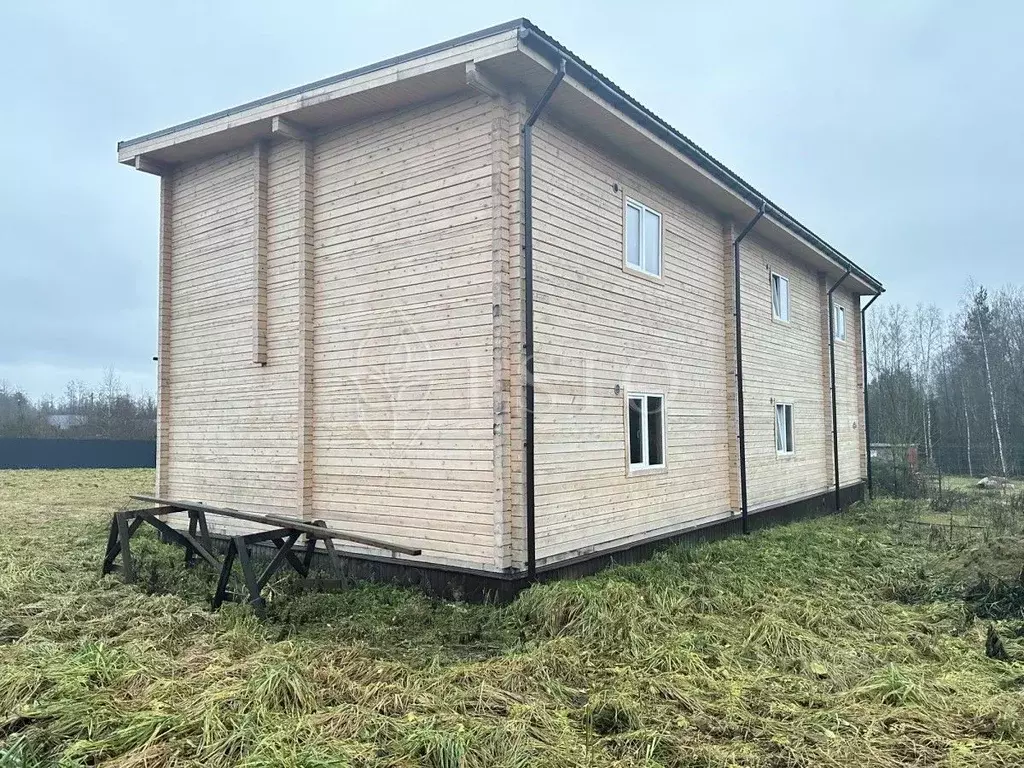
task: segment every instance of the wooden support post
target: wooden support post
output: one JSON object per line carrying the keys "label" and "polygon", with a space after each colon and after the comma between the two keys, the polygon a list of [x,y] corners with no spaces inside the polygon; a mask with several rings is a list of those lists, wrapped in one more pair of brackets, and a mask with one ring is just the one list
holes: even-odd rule
{"label": "wooden support post", "polygon": [[[299,532],[294,532],[285,539],[276,538],[271,541],[278,550],[274,557],[264,570],[257,580],[258,587],[261,591],[266,585],[274,574],[285,562],[293,559],[297,560],[292,552],[292,548],[299,536]],[[295,561],[291,564],[295,567]],[[301,570],[297,568],[302,576]]]}
{"label": "wooden support post", "polygon": [[224,559],[221,565],[221,569],[217,586],[212,601],[212,609],[217,610],[228,597],[228,588],[230,584],[230,578],[235,558],[237,553],[236,540],[232,538],[228,544]]}
{"label": "wooden support post", "polygon": [[144,521],[148,523],[159,531],[168,540],[179,543],[188,551],[199,555],[215,569],[221,568],[221,562],[190,532],[182,532],[170,527],[167,523],[152,514],[148,513],[138,517],[134,523],[139,524]]}
{"label": "wooden support post", "polygon": [[244,582],[249,595],[249,602],[259,617],[266,618],[265,603],[260,593],[260,588],[250,557],[249,547],[243,536],[237,536],[233,538],[237,555],[241,568]]}
{"label": "wooden support post", "polygon": [[305,540],[305,550],[302,561],[305,576],[308,576],[312,565],[312,562],[315,552],[316,539],[307,532]]}
{"label": "wooden support post", "polygon": [[115,515],[121,558],[122,556],[122,574],[124,583],[133,583],[136,579],[134,564],[130,548],[130,539],[132,531],[129,528],[127,516],[120,512]]}
{"label": "wooden support post", "polygon": [[[185,563],[186,567],[190,567],[194,564],[195,554],[195,550],[190,541],[186,539],[185,546]],[[197,522],[198,512],[190,510],[188,513],[189,517],[189,538],[194,539],[197,532]]]}
{"label": "wooden support post", "polygon": [[106,575],[114,570],[113,566],[114,560],[119,550],[118,541],[118,525],[116,517],[112,517],[109,529],[106,549],[102,569],[102,575]]}
{"label": "wooden support post", "polygon": [[[340,583],[343,589],[346,585],[346,577],[341,559],[332,539],[326,536],[323,540],[330,564],[333,575]],[[326,522],[322,520],[313,521],[313,525],[326,527]]]}
{"label": "wooden support post", "polygon": [[205,512],[201,510],[197,510],[196,513],[198,518],[200,538],[206,548],[206,549],[212,551],[213,547],[213,543],[210,534],[206,518]]}
{"label": "wooden support post", "polygon": [[253,235],[252,260],[254,295],[252,331],[253,335],[253,363],[260,365],[267,365],[267,251],[268,247],[267,230],[268,168],[268,147],[265,141],[260,140],[253,145]]}

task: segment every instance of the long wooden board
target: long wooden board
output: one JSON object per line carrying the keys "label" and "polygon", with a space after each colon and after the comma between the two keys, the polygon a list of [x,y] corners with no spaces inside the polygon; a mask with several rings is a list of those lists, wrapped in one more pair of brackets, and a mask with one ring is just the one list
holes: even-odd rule
{"label": "long wooden board", "polygon": [[289,516],[252,513],[235,509],[214,507],[197,502],[168,500],[150,496],[133,494],[132,499],[152,503],[182,511],[202,511],[209,514],[214,514],[266,525],[288,527],[311,535],[317,538],[333,538],[351,541],[380,549],[412,556],[420,556],[420,550],[365,537],[344,533],[330,528],[310,524]]}

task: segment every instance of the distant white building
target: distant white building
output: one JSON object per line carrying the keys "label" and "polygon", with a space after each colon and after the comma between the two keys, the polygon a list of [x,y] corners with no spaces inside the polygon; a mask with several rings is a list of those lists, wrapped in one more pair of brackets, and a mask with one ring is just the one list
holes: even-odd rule
{"label": "distant white building", "polygon": [[53,414],[47,417],[47,423],[53,427],[62,430],[66,430],[70,428],[84,426],[88,421],[86,415],[74,414]]}

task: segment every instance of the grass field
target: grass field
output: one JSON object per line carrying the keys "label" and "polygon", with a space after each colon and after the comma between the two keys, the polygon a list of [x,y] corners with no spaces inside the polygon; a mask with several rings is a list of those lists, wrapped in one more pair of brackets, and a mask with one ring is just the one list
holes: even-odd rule
{"label": "grass field", "polygon": [[942,503],[882,501],[844,514],[694,548],[676,548],[643,565],[617,568],[585,580],[535,587],[507,608],[434,602],[410,591],[368,585],[338,594],[300,595],[288,583],[278,584],[270,620],[262,624],[237,605],[208,613],[209,576],[180,568],[181,551],[149,540],[139,543],[142,580],[132,588],[98,574],[108,517],[132,492],[152,487],[146,471],[0,472],[0,767],[45,765],[162,766],[409,766],[509,768],[592,766],[1024,766],[1024,614],[1022,506],[1019,496],[964,496],[949,503],[968,506],[987,524],[968,529],[919,524],[927,515],[945,515]]}

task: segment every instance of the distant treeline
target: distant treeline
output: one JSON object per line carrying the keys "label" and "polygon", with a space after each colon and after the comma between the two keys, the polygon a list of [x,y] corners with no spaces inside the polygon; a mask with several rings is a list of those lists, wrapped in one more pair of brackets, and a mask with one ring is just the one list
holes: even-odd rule
{"label": "distant treeline", "polygon": [[151,394],[132,395],[110,369],[99,386],[91,387],[77,381],[68,382],[60,398],[46,397],[34,402],[21,390],[0,380],[0,438],[30,437],[95,438],[143,440],[156,439],[156,404]]}
{"label": "distant treeline", "polygon": [[868,311],[871,431],[871,442],[917,444],[927,466],[949,473],[1014,475],[1024,472],[1024,288],[1009,285],[991,294],[985,287],[971,286],[957,311],[948,314],[933,306],[908,307],[882,299]]}

